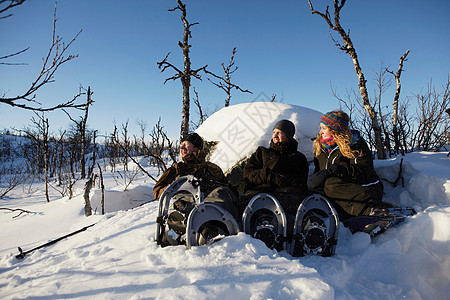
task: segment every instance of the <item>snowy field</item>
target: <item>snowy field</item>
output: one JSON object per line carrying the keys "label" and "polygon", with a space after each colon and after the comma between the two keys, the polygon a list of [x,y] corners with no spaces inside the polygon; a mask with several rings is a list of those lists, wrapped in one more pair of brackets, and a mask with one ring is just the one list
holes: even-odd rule
{"label": "snowy field", "polygon": [[[419,213],[372,240],[364,233],[352,234],[341,225],[335,256],[326,258],[314,256],[294,258],[287,253],[269,250],[262,242],[242,233],[228,237],[212,245],[198,247],[188,250],[183,246],[160,248],[154,240],[156,225],[157,201],[135,207],[153,198],[152,189],[154,182],[144,175],[138,175],[131,183],[107,170],[103,171],[106,189],[106,215],[99,215],[100,189],[97,182],[90,195],[95,216],[84,217],[83,182],[78,182],[72,199],[62,198],[53,190],[50,204],[45,202],[42,183],[17,188],[5,199],[0,200],[0,207],[25,209],[31,213],[0,211],[0,298],[7,299],[200,299],[447,299],[450,293],[450,157],[445,153],[422,153],[407,154],[403,159],[404,186],[393,187],[389,182],[396,180],[402,157],[375,162],[377,174],[385,180],[385,201],[414,207]],[[301,149],[308,157],[308,138],[315,136],[320,113],[299,107],[273,103],[272,114],[258,114],[262,123],[249,117],[248,106],[235,106],[212,115],[197,132],[208,139],[222,140],[211,158],[224,169],[239,158],[251,154],[258,144],[267,146],[273,124],[280,118],[291,119],[299,129],[296,136],[305,149]],[[25,251],[49,241],[94,223],[90,228],[50,246],[34,251],[21,260],[16,258],[18,245]],[[236,135],[230,141],[230,134],[222,129],[234,127],[234,133],[254,133],[254,139],[242,140]],[[156,176],[158,171],[141,160],[147,171]],[[242,147],[236,151],[230,148]]]}

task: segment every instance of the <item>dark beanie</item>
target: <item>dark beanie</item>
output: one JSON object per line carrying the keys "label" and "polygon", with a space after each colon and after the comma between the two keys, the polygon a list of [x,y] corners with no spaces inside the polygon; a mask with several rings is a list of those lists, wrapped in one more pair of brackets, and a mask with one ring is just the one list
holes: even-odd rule
{"label": "dark beanie", "polygon": [[273,129],[278,129],[285,133],[286,135],[289,139],[293,138],[293,137],[295,133],[295,127],[293,123],[291,121],[287,120],[279,120],[275,125]]}
{"label": "dark beanie", "polygon": [[188,141],[198,148],[198,149],[202,150],[203,148],[203,140],[198,134],[194,132],[194,133],[189,134],[186,138],[182,139],[182,141]]}

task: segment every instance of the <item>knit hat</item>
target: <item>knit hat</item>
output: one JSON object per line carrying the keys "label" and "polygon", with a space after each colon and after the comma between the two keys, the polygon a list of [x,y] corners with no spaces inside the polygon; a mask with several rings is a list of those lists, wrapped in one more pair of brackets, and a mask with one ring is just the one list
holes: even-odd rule
{"label": "knit hat", "polygon": [[190,134],[185,138],[180,141],[188,141],[198,148],[198,149],[202,150],[203,148],[203,140],[196,132]]}
{"label": "knit hat", "polygon": [[335,115],[331,112],[327,112],[321,117],[320,122],[321,123],[337,131],[349,131],[348,125],[348,121],[345,120]]}
{"label": "knit hat", "polygon": [[273,129],[278,129],[285,133],[286,135],[289,139],[293,138],[293,137],[295,133],[295,126],[291,121],[287,120],[279,120],[275,125]]}

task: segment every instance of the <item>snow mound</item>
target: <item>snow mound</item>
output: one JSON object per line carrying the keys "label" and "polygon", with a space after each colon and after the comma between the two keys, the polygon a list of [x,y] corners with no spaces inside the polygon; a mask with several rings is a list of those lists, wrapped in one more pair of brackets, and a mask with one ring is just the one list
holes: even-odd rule
{"label": "snow mound", "polygon": [[255,151],[258,146],[263,146],[268,147],[272,136],[272,129],[276,122],[283,119],[287,119],[293,122],[296,128],[295,137],[299,144],[298,150],[304,154],[308,160],[313,160],[312,145],[312,138],[316,137],[318,132],[319,120],[323,114],[315,110],[299,106],[280,103],[268,102],[254,102],[235,105],[223,108],[212,115],[195,131],[207,141],[219,141],[218,145],[212,154],[210,161],[220,166],[225,173],[237,162],[249,156]]}

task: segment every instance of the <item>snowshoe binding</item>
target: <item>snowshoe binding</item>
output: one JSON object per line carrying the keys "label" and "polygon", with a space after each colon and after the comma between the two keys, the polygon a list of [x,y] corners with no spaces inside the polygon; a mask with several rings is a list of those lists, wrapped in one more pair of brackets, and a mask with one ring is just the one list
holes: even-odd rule
{"label": "snowshoe binding", "polygon": [[252,198],[246,208],[243,214],[243,228],[244,232],[259,240],[263,241],[268,248],[280,251],[286,248],[286,231],[287,223],[286,216],[281,206],[275,197],[265,193],[259,193]]}
{"label": "snowshoe binding", "polygon": [[415,209],[411,207],[399,207],[388,204],[390,205],[388,207],[380,208],[373,208],[369,215],[355,216],[348,219],[344,224],[353,232],[364,232],[370,235],[372,238],[384,232],[391,227],[401,223],[406,219],[406,217],[415,215],[416,213]]}
{"label": "snowshoe binding", "polygon": [[294,226],[293,238],[291,242],[289,251],[292,256],[297,257],[303,256],[308,254],[312,255],[329,256],[334,255],[337,242],[337,238],[339,226],[339,221],[337,213],[335,209],[327,199],[321,195],[314,194],[304,199],[298,209]]}

